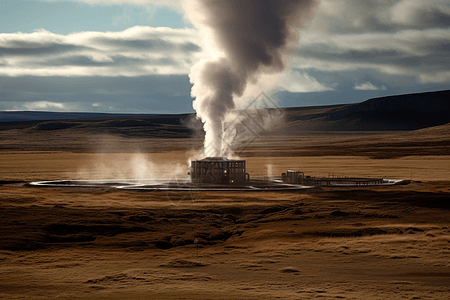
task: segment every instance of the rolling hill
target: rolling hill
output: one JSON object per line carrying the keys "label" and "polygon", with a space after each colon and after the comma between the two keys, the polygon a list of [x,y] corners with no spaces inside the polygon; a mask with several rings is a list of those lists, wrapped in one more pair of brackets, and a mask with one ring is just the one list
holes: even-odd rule
{"label": "rolling hill", "polygon": [[[267,150],[275,151],[281,156],[281,147],[286,155],[361,155],[373,157],[395,157],[409,155],[450,155],[450,91],[393,96],[368,100],[362,103],[327,106],[292,108],[283,108],[284,118],[276,129],[265,133],[252,143],[247,155],[276,155],[264,153]],[[204,134],[201,122],[192,114],[173,115],[102,117],[51,120],[0,122],[0,150],[46,150],[105,152],[132,152],[136,151],[159,152],[178,150],[197,150],[202,148]],[[285,149],[282,146],[285,142],[291,145]]]}
{"label": "rolling hill", "polygon": [[[429,127],[443,125],[450,122],[450,90],[442,91],[384,97],[367,100],[361,103],[325,106],[292,108],[283,108],[285,116],[284,122],[276,133],[297,134],[306,131],[355,131],[414,130]],[[0,112],[0,130],[15,129],[48,130],[81,129],[93,132],[138,136],[148,136],[149,132],[153,136],[161,136],[160,132],[166,132],[168,136],[189,137],[194,131],[198,134],[202,127],[201,122],[192,114],[170,115],[143,115],[80,113],[34,112]]]}
{"label": "rolling hill", "polygon": [[287,120],[287,127],[292,131],[369,131],[392,130],[413,130],[446,124],[450,122],[450,91],[442,91],[393,96],[371,99],[361,103],[345,105],[331,106],[304,109],[300,108],[289,108],[285,109]]}

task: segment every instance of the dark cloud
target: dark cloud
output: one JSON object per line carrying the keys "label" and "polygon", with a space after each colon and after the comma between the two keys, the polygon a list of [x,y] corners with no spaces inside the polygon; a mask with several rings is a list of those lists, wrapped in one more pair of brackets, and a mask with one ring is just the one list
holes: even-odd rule
{"label": "dark cloud", "polygon": [[20,42],[22,43],[12,43],[12,45],[7,47],[0,46],[0,57],[4,58],[8,56],[39,56],[48,55],[61,54],[79,51],[89,49],[88,47],[79,46],[77,45],[55,44],[30,44]]}
{"label": "dark cloud", "polygon": [[361,50],[351,50],[341,53],[335,53],[312,51],[308,51],[307,49],[303,49],[296,54],[305,58],[312,58],[322,61],[320,62],[341,63],[348,64],[348,67],[351,68],[358,64],[371,65],[375,68],[379,68],[383,65],[389,65],[401,68],[413,69],[417,69],[418,72],[431,72],[441,70],[448,70],[450,58],[450,52],[434,52],[427,55],[415,55],[409,54],[396,50],[381,50],[369,49],[365,51]]}
{"label": "dark cloud", "polygon": [[450,13],[444,12],[438,9],[434,8],[429,11],[423,11],[419,12],[417,17],[416,22],[409,26],[404,26],[402,27],[418,29],[425,28],[450,28]]}
{"label": "dark cloud", "polygon": [[197,45],[193,43],[185,43],[180,45],[180,49],[184,52],[199,52],[203,49]]}
{"label": "dark cloud", "polygon": [[121,55],[115,55],[110,57],[111,61],[95,61],[92,57],[88,56],[80,55],[74,55],[76,56],[62,57],[58,57],[47,60],[38,61],[32,65],[37,66],[44,66],[48,67],[61,66],[83,66],[88,67],[93,66],[102,67],[128,67],[133,66],[137,68],[146,64],[154,65],[173,66],[177,66],[177,61],[170,57],[164,57],[152,59],[137,58],[133,57],[129,57]]}
{"label": "dark cloud", "polygon": [[23,75],[48,76],[144,76],[154,74],[186,74],[201,49],[195,42],[196,31],[188,29],[153,28],[141,26],[136,26],[121,32],[83,32],[66,35],[58,35],[43,30],[29,34],[24,33],[0,34],[0,75],[23,76]]}
{"label": "dark cloud", "polygon": [[398,51],[392,50],[381,50],[369,49],[365,51],[360,50],[356,50],[350,49],[344,52],[336,52],[334,48],[332,52],[328,52],[329,47],[324,47],[323,51],[318,51],[320,47],[313,47],[313,49],[303,48],[297,52],[297,55],[301,56],[305,58],[313,58],[319,60],[323,62],[338,62],[340,63],[345,62],[354,64],[357,63],[378,63],[382,62],[385,63],[393,60],[402,57],[402,53]]}
{"label": "dark cloud", "polygon": [[316,17],[312,25],[319,30],[324,30],[331,33],[346,33],[389,32],[395,32],[400,30],[417,29],[450,28],[450,4],[444,0],[423,1],[405,0],[322,0]]}
{"label": "dark cloud", "polygon": [[[61,35],[42,30],[32,33],[0,34],[0,109],[29,108],[46,108],[53,110],[160,112],[164,111],[191,112],[190,85],[186,76],[193,65],[199,61],[201,50],[197,31],[193,29],[152,28],[143,26],[136,26],[120,32],[83,32]],[[421,1],[407,0],[321,0],[311,25],[301,33],[302,38],[295,53],[289,87],[285,86],[286,92],[280,93],[280,105],[290,106],[356,102],[382,95],[450,89],[450,3],[446,0]],[[273,51],[282,43],[287,29],[269,13],[273,9],[282,13],[275,0],[271,5],[255,0],[250,1],[210,2],[210,8],[217,11],[217,17],[207,19],[208,24],[218,28],[220,45],[237,61],[235,69],[243,74],[251,71],[255,61],[262,67],[273,66],[272,72],[286,65]],[[379,88],[385,86],[388,90],[355,91],[354,87],[368,83]],[[255,4],[257,16],[235,7]],[[224,27],[229,14],[232,22]],[[334,89],[326,92],[323,87]],[[214,79],[206,74],[208,80]]]}
{"label": "dark cloud", "polygon": [[383,73],[396,74],[400,76],[410,76],[415,77],[417,81],[440,83],[450,82],[450,35],[450,31],[439,29],[432,29],[424,31],[410,30],[394,33],[372,34],[320,35],[311,33],[306,42],[296,52],[295,66],[299,69],[306,68],[313,68],[328,71],[362,69],[373,69]]}
{"label": "dark cloud", "polygon": [[136,49],[150,51],[158,51],[156,52],[166,51],[170,52],[174,51],[193,52],[198,52],[202,49],[197,45],[191,42],[178,43],[162,40],[164,39],[151,39],[145,40],[141,39],[129,40],[106,38],[99,38],[94,42],[104,45],[110,46],[116,49],[128,49],[126,50]]}

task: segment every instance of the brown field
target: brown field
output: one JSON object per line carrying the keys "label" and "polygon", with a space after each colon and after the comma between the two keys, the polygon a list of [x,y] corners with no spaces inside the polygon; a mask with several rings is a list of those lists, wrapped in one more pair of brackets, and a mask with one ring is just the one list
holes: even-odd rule
{"label": "brown field", "polygon": [[[25,185],[29,181],[67,179],[167,178],[186,173],[188,159],[195,156],[201,143],[199,139],[166,139],[120,138],[88,136],[84,139],[65,136],[60,132],[16,135],[13,130],[2,133],[4,147],[0,153],[0,299],[276,299],[450,299],[450,160],[448,126],[438,130],[388,134],[322,134],[265,138],[258,141],[243,155],[251,177],[278,175],[288,169],[300,170],[311,176],[362,176],[412,180],[411,184],[386,187],[352,188],[324,188],[292,192],[203,192],[194,194],[163,192],[129,192],[98,188],[38,188]],[[195,235],[199,237],[198,249],[193,243]]]}

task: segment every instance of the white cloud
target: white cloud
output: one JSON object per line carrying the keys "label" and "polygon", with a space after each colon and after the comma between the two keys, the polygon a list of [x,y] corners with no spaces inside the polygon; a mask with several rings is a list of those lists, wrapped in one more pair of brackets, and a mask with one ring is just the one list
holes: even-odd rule
{"label": "white cloud", "polygon": [[378,87],[374,85],[370,82],[366,82],[358,85],[355,85],[354,88],[356,90],[385,90],[388,89],[384,86],[382,86]]}
{"label": "white cloud", "polygon": [[328,91],[333,90],[333,88],[327,87],[320,83],[313,77],[308,74],[290,70],[286,75],[282,83],[282,88],[287,91],[294,93],[304,93],[311,92]]}
{"label": "white cloud", "polygon": [[122,76],[141,76],[157,74],[163,75],[176,74],[187,74],[190,68],[198,58],[201,49],[198,45],[197,31],[193,29],[152,28],[145,26],[136,26],[120,32],[81,32],[64,35],[55,34],[44,30],[40,30],[33,33],[24,33],[0,34],[0,76],[105,76],[109,77]]}
{"label": "white cloud", "polygon": [[48,110],[53,110],[62,111],[67,110],[70,108],[64,103],[58,103],[46,101],[37,101],[35,102],[27,102],[23,103],[20,105],[20,109],[33,110],[33,111]]}

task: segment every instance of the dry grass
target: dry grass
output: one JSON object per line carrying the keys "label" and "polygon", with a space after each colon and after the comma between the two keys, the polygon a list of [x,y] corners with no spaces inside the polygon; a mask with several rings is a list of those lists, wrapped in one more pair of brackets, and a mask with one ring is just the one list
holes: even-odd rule
{"label": "dry grass", "polygon": [[[30,299],[68,298],[99,299],[137,299],[148,298],[171,299],[269,299],[336,298],[365,299],[398,298],[447,299],[450,292],[449,279],[450,230],[448,226],[450,190],[448,178],[448,156],[418,156],[395,159],[375,159],[348,156],[248,157],[248,169],[252,176],[275,175],[293,167],[311,175],[378,176],[409,179],[412,171],[414,180],[423,181],[404,186],[364,189],[326,188],[302,193],[296,192],[201,193],[193,200],[183,201],[177,206],[171,205],[172,194],[111,191],[107,189],[67,189],[26,187],[19,183],[5,184],[5,181],[20,181],[108,177],[146,175],[146,170],[156,177],[170,177],[172,172],[178,172],[195,152],[178,151],[146,154],[122,153],[23,152],[16,151],[0,153],[0,175],[4,185],[0,187],[0,232],[2,239],[0,254],[0,298],[9,299],[23,297]],[[199,257],[193,239],[196,235],[199,241]],[[141,171],[129,165],[145,166]]]}

